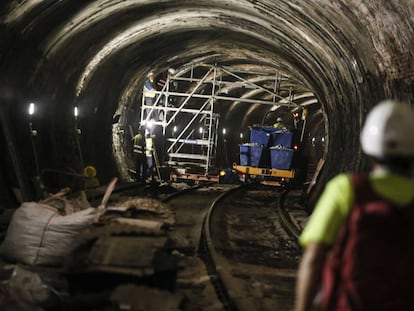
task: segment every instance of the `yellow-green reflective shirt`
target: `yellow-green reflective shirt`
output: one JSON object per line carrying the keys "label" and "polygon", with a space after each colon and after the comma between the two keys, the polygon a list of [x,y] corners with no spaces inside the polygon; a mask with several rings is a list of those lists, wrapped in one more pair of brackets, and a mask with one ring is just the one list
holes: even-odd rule
{"label": "yellow-green reflective shirt", "polygon": [[281,122],[276,122],[278,123],[274,123],[273,127],[278,128],[286,128],[286,125],[285,124]]}
{"label": "yellow-green reflective shirt", "polygon": [[[318,201],[313,212],[300,237],[300,243],[304,248],[312,242],[317,242],[324,243],[329,245],[333,244],[342,225],[346,219],[353,205],[354,199],[354,189],[348,174],[339,174],[328,182],[324,191]],[[407,178],[384,171],[369,174],[369,179],[374,191],[385,198],[398,205],[406,205],[414,199],[414,182]]]}

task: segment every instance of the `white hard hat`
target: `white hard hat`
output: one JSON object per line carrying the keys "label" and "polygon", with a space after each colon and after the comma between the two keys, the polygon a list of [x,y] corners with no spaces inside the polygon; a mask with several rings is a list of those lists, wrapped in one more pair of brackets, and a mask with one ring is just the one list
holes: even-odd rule
{"label": "white hard hat", "polygon": [[278,117],[276,121],[278,122],[282,122],[284,120],[280,117]]}
{"label": "white hard hat", "polygon": [[388,156],[395,156],[410,157],[414,156],[414,112],[410,106],[393,100],[385,100],[376,105],[369,113],[362,130],[360,138],[363,152],[368,155],[380,158]]}

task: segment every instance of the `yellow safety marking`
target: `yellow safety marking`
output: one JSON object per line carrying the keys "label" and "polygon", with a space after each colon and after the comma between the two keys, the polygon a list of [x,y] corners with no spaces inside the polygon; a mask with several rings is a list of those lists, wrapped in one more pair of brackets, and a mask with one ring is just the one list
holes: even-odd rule
{"label": "yellow safety marking", "polygon": [[296,171],[292,170],[285,170],[273,169],[263,168],[253,167],[247,166],[233,165],[233,169],[239,172],[244,174],[255,175],[261,175],[274,177],[289,178],[293,178]]}

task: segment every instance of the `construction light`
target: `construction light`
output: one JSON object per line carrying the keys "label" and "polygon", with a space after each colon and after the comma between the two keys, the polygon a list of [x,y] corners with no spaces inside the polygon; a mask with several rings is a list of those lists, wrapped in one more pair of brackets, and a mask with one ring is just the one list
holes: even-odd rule
{"label": "construction light", "polygon": [[223,135],[227,134],[226,133],[226,129],[224,127],[222,131]]}
{"label": "construction light", "polygon": [[145,124],[148,129],[152,129],[154,125],[154,121],[155,123],[154,119],[152,119],[148,121],[147,120],[146,124]]}
{"label": "construction light", "polygon": [[201,126],[199,129],[199,133],[202,134],[203,132],[203,128]]}
{"label": "construction light", "polygon": [[176,133],[177,131],[177,126],[174,126],[173,128],[173,132]]}
{"label": "construction light", "polygon": [[78,117],[78,108],[76,105],[74,108],[74,116],[77,117]]}
{"label": "construction light", "polygon": [[30,116],[34,114],[35,110],[35,105],[33,102],[29,104],[29,107],[28,112]]}
{"label": "construction light", "polygon": [[243,139],[243,133],[240,133],[240,138]]}

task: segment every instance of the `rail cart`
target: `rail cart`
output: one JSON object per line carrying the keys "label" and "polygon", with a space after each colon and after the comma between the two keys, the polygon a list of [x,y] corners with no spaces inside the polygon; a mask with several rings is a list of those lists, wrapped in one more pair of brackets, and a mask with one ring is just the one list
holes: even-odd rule
{"label": "rail cart", "polygon": [[286,184],[295,177],[295,170],[294,166],[295,160],[295,154],[298,150],[298,144],[296,144],[296,136],[294,131],[286,129],[280,129],[272,127],[255,126],[250,128],[250,142],[240,145],[240,164],[233,164],[233,170],[239,174],[241,181],[245,182],[253,180],[261,181],[262,183],[279,186]]}

